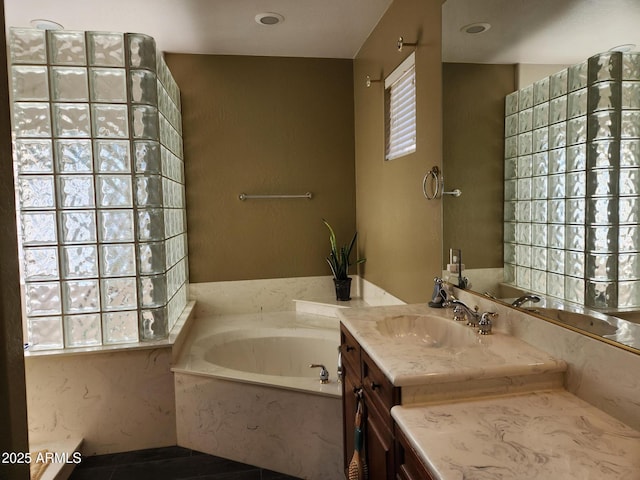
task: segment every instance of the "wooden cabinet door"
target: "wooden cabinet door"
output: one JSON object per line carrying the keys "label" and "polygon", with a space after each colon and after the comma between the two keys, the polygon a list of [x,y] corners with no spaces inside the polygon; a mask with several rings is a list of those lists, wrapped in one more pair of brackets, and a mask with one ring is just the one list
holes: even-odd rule
{"label": "wooden cabinet door", "polygon": [[343,381],[343,392],[342,396],[343,410],[343,430],[344,452],[344,468],[346,470],[354,452],[354,441],[355,417],[357,405],[357,397],[355,392],[360,386],[360,381],[359,376],[353,376],[347,366]]}

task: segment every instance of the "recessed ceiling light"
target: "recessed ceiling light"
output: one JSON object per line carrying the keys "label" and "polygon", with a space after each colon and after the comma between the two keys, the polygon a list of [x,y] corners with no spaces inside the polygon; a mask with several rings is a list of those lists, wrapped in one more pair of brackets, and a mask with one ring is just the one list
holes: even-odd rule
{"label": "recessed ceiling light", "polygon": [[41,19],[35,19],[30,21],[31,26],[38,29],[43,30],[62,30],[65,28],[60,24],[51,20]]}
{"label": "recessed ceiling light", "polygon": [[623,44],[613,47],[608,50],[611,52],[620,52],[624,53],[629,52],[635,49],[636,45],[634,44],[628,43],[630,44]]}
{"label": "recessed ceiling light", "polygon": [[284,17],[277,13],[269,12],[261,13],[255,16],[255,20],[258,24],[262,25],[271,26],[278,24],[284,21]]}
{"label": "recessed ceiling light", "polygon": [[459,31],[469,34],[480,34],[485,32],[491,28],[491,25],[488,23],[482,23],[473,23],[462,27]]}

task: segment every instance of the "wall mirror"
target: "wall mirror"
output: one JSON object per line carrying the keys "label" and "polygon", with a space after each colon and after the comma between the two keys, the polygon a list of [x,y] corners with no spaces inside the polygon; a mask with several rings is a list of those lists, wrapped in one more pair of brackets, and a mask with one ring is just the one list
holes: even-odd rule
{"label": "wall mirror", "polygon": [[[500,288],[504,258],[504,177],[505,95],[568,67],[583,62],[594,55],[619,47],[640,52],[640,32],[635,26],[640,19],[640,4],[632,0],[601,2],[573,0],[550,0],[515,2],[507,0],[447,0],[443,5],[443,169],[448,183],[465,192],[460,198],[443,198],[443,257],[446,265],[450,248],[459,248],[471,282],[470,288],[481,294],[489,292],[502,299],[517,297],[520,292]],[[524,305],[541,317],[640,354],[640,313],[632,312],[615,313],[619,320],[573,303],[559,301],[547,296],[542,302]]]}

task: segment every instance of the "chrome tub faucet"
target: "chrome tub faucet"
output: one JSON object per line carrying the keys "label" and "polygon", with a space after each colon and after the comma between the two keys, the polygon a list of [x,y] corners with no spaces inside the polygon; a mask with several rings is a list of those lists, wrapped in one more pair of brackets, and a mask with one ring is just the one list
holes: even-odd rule
{"label": "chrome tub faucet", "polygon": [[517,308],[522,306],[522,305],[528,301],[531,301],[532,303],[536,303],[540,302],[541,298],[540,296],[533,294],[526,294],[522,296],[513,301],[512,306],[517,307]]}

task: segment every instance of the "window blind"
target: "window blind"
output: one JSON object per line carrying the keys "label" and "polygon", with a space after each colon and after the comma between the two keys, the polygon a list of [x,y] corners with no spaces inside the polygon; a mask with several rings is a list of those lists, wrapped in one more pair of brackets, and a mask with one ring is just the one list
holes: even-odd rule
{"label": "window blind", "polygon": [[390,160],[409,154],[416,150],[416,100],[415,77],[415,55],[413,53],[385,79],[385,144],[386,148],[385,159]]}

